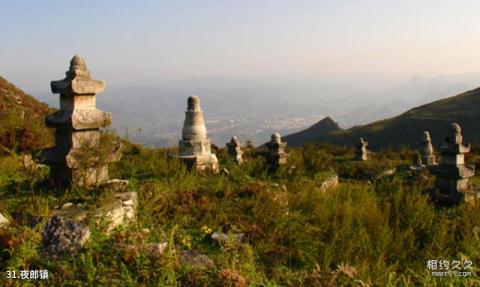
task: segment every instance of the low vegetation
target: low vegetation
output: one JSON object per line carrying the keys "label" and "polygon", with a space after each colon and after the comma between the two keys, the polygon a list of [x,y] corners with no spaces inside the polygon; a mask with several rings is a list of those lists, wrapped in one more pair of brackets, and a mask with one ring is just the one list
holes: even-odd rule
{"label": "low vegetation", "polygon": [[[13,151],[0,157],[0,212],[13,221],[8,227],[0,230],[0,270],[27,270],[49,269],[49,280],[35,283],[46,286],[326,286],[479,286],[480,280],[477,275],[480,256],[480,207],[476,205],[462,205],[450,208],[436,208],[422,190],[432,186],[432,177],[427,173],[412,175],[407,168],[413,153],[407,148],[396,150],[388,149],[373,155],[374,160],[366,163],[352,161],[353,149],[341,147],[308,145],[289,150],[289,164],[272,174],[267,173],[265,160],[253,151],[246,152],[246,163],[238,167],[222,148],[217,153],[223,172],[204,176],[189,171],[171,155],[176,153],[176,149],[151,149],[125,142],[122,160],[110,166],[111,178],[129,179],[130,189],[139,192],[138,219],[130,225],[118,228],[109,237],[92,225],[92,235],[88,244],[77,255],[55,259],[41,256],[41,229],[52,208],[70,201],[92,203],[105,199],[100,190],[85,190],[74,187],[66,191],[50,189],[46,172],[35,172],[25,164],[21,153]],[[470,260],[474,263],[471,277],[433,277],[427,267],[428,260]],[[178,250],[191,250],[209,256],[215,264],[214,269],[201,269],[179,263]],[[162,256],[156,258],[145,249],[124,248],[129,244],[145,245],[152,242],[168,242],[168,247]],[[341,181],[336,188],[325,190],[321,188],[323,180],[338,173]],[[219,243],[209,236],[215,231],[227,234],[228,239]],[[13,286],[29,283],[21,280],[8,280],[1,278],[2,286]],[[242,241],[236,240],[236,234],[244,233]],[[384,173],[395,168],[395,174]]]}

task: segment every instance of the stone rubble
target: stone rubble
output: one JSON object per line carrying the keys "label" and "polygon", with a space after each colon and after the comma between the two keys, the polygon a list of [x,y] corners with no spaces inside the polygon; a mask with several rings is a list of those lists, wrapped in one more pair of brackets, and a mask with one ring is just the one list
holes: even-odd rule
{"label": "stone rubble", "polygon": [[326,190],[335,188],[338,184],[339,183],[339,179],[338,175],[333,175],[324,180],[321,185],[320,188],[322,191],[326,191]]}
{"label": "stone rubble", "polygon": [[90,231],[87,225],[84,223],[67,219],[60,216],[56,215],[48,219],[43,231],[43,251],[50,256],[59,256],[76,253],[90,238]]}
{"label": "stone rubble", "polygon": [[213,261],[207,256],[199,253],[195,251],[185,250],[183,250],[179,252],[178,257],[181,265],[187,265],[194,268],[201,269],[211,269],[215,268],[215,265]]}
{"label": "stone rubble", "polygon": [[2,214],[0,212],[0,227],[3,227],[8,225],[9,224],[9,220]]}

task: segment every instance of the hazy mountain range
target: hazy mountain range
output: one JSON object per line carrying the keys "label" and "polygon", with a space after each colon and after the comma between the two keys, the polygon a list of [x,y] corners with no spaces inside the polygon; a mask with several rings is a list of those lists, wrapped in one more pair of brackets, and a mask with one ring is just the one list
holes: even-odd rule
{"label": "hazy mountain range", "polygon": [[[410,108],[471,89],[480,85],[480,73],[459,75],[448,75],[432,77],[414,77],[404,83],[396,84],[382,82],[382,78],[351,76],[341,76],[309,77],[301,79],[260,78],[215,76],[185,79],[154,79],[134,82],[121,86],[107,86],[106,92],[97,96],[98,108],[112,113],[113,119],[112,127],[121,135],[127,136],[130,140],[152,146],[176,145],[179,138],[184,117],[187,97],[194,94],[199,95],[204,112],[209,136],[215,144],[223,146],[231,136],[236,135],[243,141],[250,139],[259,145],[267,140],[270,134],[277,131],[284,135],[300,131],[314,124],[326,116],[331,116],[342,128],[346,128],[397,115]],[[54,107],[58,107],[58,95],[37,93],[33,95]]]}

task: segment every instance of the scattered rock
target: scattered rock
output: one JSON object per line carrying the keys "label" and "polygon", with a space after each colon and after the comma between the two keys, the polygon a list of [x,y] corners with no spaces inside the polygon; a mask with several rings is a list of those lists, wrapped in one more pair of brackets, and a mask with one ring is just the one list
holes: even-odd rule
{"label": "scattered rock", "polygon": [[136,210],[137,204],[137,192],[124,192],[122,193],[118,193],[114,195],[114,201],[102,207],[96,212],[95,216],[99,219],[106,219],[109,223],[107,227],[107,233],[108,233],[118,226],[122,224],[126,224],[135,217]]}
{"label": "scattered rock", "polygon": [[73,203],[69,202],[64,204],[60,207],[62,208],[60,209],[65,210],[73,206]]}
{"label": "scattered rock", "polygon": [[106,190],[111,191],[115,193],[121,193],[128,192],[128,185],[129,181],[127,180],[114,179],[110,179],[101,185],[102,188]]}
{"label": "scattered rock", "polygon": [[221,174],[228,176],[230,175],[230,173],[228,169],[226,168],[222,168]]}
{"label": "scattered rock", "polygon": [[3,227],[8,225],[9,224],[9,220],[4,216],[0,213],[0,227]]}
{"label": "scattered rock", "polygon": [[249,286],[248,285],[246,279],[235,271],[231,269],[227,268],[223,269],[219,272],[220,283],[221,281],[222,285],[222,286],[243,287]]}
{"label": "scattered rock", "polygon": [[320,189],[323,191],[325,191],[331,188],[335,188],[338,184],[339,180],[338,175],[334,175],[324,180],[321,185]]}
{"label": "scattered rock", "polygon": [[[222,243],[226,242],[228,238],[229,235],[228,235],[222,232],[215,232],[211,234],[211,238],[216,241]],[[233,237],[237,242],[241,242],[244,236],[244,233],[239,233],[237,234],[232,234],[229,236],[233,236]]]}
{"label": "scattered rock", "polygon": [[89,228],[84,223],[68,219],[56,215],[48,219],[43,231],[43,243],[44,251],[49,255],[57,256],[75,253],[77,251],[87,242],[90,236]]}
{"label": "scattered rock", "polygon": [[146,246],[147,251],[151,256],[156,257],[160,257],[164,254],[168,244],[167,242],[164,242],[160,243],[148,243]]}
{"label": "scattered rock", "polygon": [[184,250],[179,253],[179,260],[182,265],[189,265],[196,268],[203,269],[211,269],[215,268],[215,265],[213,261],[207,256],[193,251]]}

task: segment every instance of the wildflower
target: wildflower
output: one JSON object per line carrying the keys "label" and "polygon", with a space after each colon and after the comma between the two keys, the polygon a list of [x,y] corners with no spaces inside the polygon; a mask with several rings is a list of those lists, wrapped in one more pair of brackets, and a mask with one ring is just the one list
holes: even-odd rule
{"label": "wildflower", "polygon": [[201,228],[202,233],[206,235],[209,234],[211,234],[213,230],[209,227],[205,225],[204,224]]}

